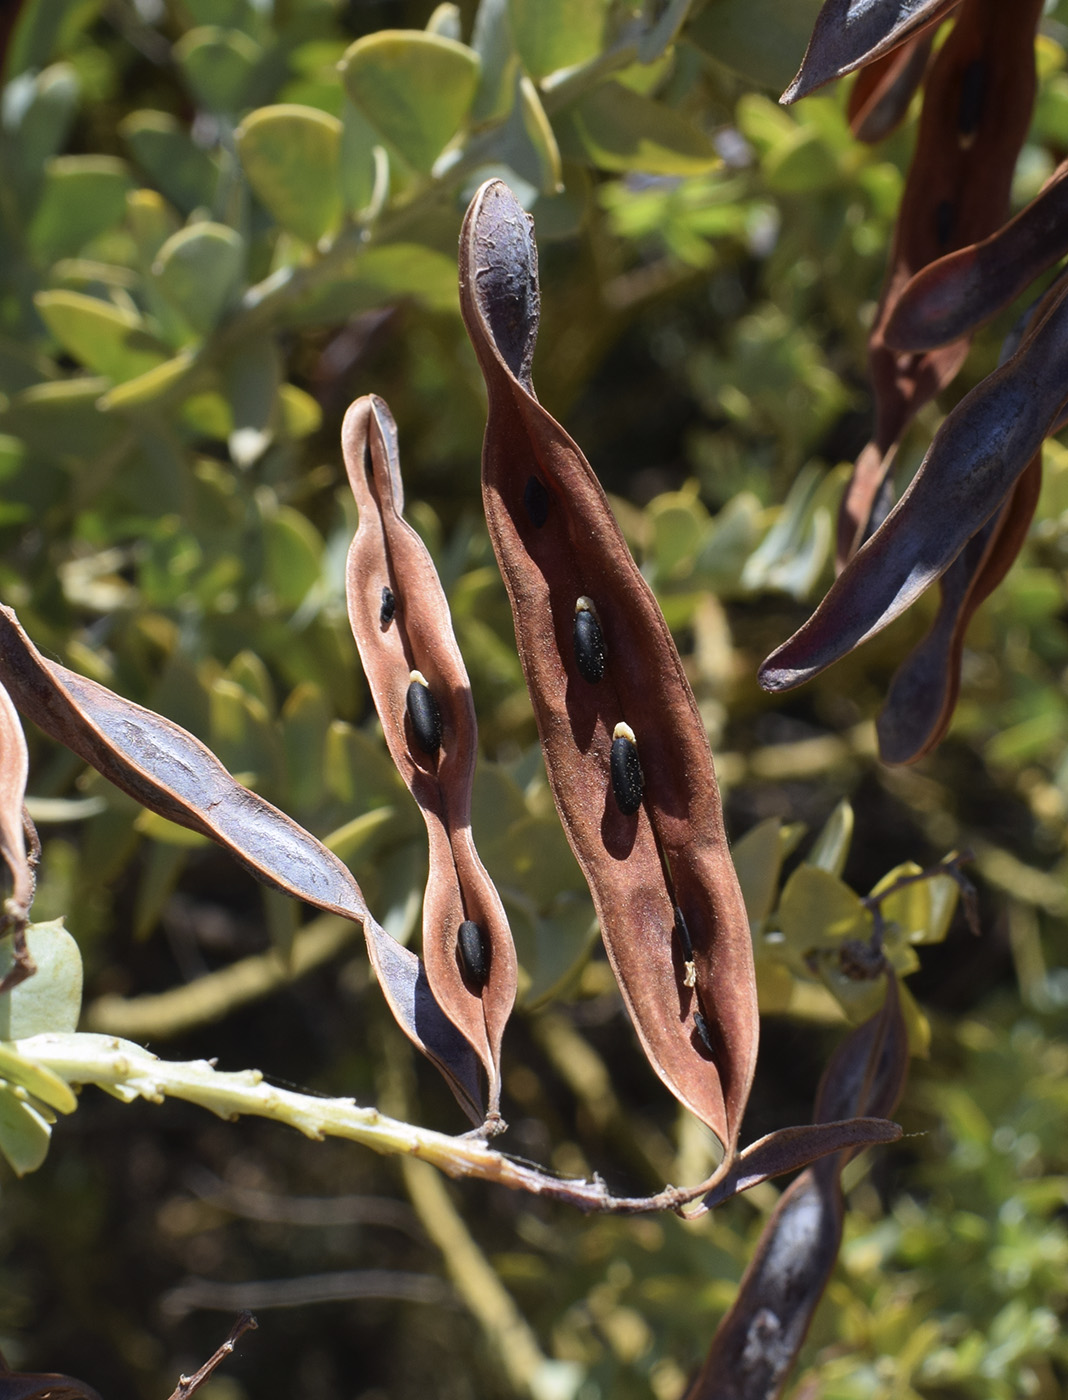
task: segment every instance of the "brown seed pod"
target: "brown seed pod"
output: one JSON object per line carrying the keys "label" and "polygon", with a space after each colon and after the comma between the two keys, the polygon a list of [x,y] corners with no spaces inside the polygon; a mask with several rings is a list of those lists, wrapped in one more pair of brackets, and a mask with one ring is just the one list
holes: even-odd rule
{"label": "brown seed pod", "polygon": [[[834,1154],[822,1156],[785,1190],[763,1231],[756,1252],[745,1273],[737,1297],[717,1329],[708,1357],[684,1400],[775,1400],[782,1392],[834,1266],[841,1241],[844,1207],[840,1178],[845,1164],[866,1144],[857,1142]],[[908,1067],[907,1034],[901,1014],[896,982],[891,974],[882,1010],[847,1037],[832,1056],[818,1090],[811,1132],[836,1128],[851,1115],[876,1115],[880,1120],[893,1110],[902,1092]],[[872,1123],[872,1118],[861,1116],[858,1124]],[[751,1184],[764,1177],[753,1172]],[[759,1143],[746,1154],[757,1155]]]}
{"label": "brown seed pod", "polygon": [[[752,1078],[758,1030],[751,942],[746,914],[725,838],[717,784],[704,727],[661,611],[626,546],[603,492],[580,450],[535,398],[530,373],[539,314],[536,255],[530,221],[506,185],[491,180],[475,195],[460,238],[461,306],[488,388],[489,414],[483,458],[483,496],[490,534],[512,604],[518,647],[540,734],[548,775],[566,833],[591,889],[609,956],[647,1057],[666,1086],[720,1137],[731,1157]],[[627,815],[616,802],[609,768],[613,737],[620,722],[630,723],[639,737],[644,784],[638,809]],[[575,599],[593,597],[610,646],[601,682],[590,685],[577,664],[573,636]],[[692,942],[695,988],[686,986],[683,952],[673,935],[675,906],[681,908]],[[548,506],[534,518],[529,508],[529,481],[541,482]],[[712,1050],[703,1043],[694,1015],[702,1013]]]}
{"label": "brown seed pod", "polygon": [[878,143],[891,134],[905,118],[912,99],[923,80],[931,51],[933,36],[928,30],[860,70],[850,92],[847,115],[855,139],[868,144]]}
{"label": "brown seed pod", "polygon": [[[428,551],[416,532],[402,519],[403,495],[395,424],[384,400],[372,395],[357,400],[349,409],[341,432],[345,464],[359,511],[359,525],[347,559],[347,591],[350,622],[391,756],[424,814],[429,840],[429,873],[423,912],[423,959],[432,992],[445,1013],[474,1049],[489,1079],[489,1117],[497,1116],[500,1090],[499,1045],[516,994],[517,968],[512,938],[500,899],[476,852],[470,828],[470,804],[478,735],[469,682],[453,632],[447,601]],[[485,943],[487,974],[483,982],[463,975],[457,956],[457,930],[467,921],[477,924]],[[396,601],[392,625],[384,629],[380,621],[383,580]]]}
{"label": "brown seed pod", "polygon": [[26,635],[12,609],[0,606],[0,678],[23,713],[141,804],[181,826],[202,833],[225,848],[259,880],[320,909],[362,924],[369,954],[392,1012],[407,1036],[438,1065],[464,1108],[478,1123],[482,1119],[477,1064],[473,1054],[430,995],[423,967],[416,955],[399,945],[371,916],[359,886],[341,860],[285,814],[237,782],[207,747],[178,725],[41,656]]}
{"label": "brown seed pod", "polygon": [[869,339],[869,368],[876,404],[873,438],[859,456],[839,511],[838,568],[862,545],[901,439],[916,414],[955,377],[968,353],[967,336],[919,354],[901,355],[887,343],[886,329],[904,289],[921,269],[951,252],[988,237],[1005,220],[1016,161],[1029,125],[1035,94],[1034,36],[1043,0],[1020,0],[1009,6],[1001,0],[965,0],[949,36],[928,71],[917,143],[898,214],[886,281]]}

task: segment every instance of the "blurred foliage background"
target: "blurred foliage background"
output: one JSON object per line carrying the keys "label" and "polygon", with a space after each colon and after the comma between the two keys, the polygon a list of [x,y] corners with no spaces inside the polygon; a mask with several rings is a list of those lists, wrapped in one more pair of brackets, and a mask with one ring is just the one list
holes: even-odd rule
{"label": "blurred foliage background", "polygon": [[[854,143],[843,114],[846,83],[784,111],[774,101],[802,55],[816,0],[470,0],[433,9],[428,0],[33,0],[7,8],[0,167],[0,594],[47,653],[175,719],[350,862],[378,918],[402,940],[417,928],[425,861],[419,816],[390,767],[347,628],[342,566],[355,521],[336,442],[344,408],[359,393],[381,393],[398,419],[409,511],[440,568],[474,687],[482,738],[475,833],[510,914],[522,964],[522,1002],[505,1045],[505,1148],[632,1192],[702,1177],[712,1160],[708,1135],[671,1103],[640,1056],[596,940],[591,905],[552,808],[477,491],[484,395],[458,313],[454,248],[464,205],[484,177],[506,177],[535,214],[544,310],[535,374],[540,397],[587,451],[678,639],[713,743],[756,939],[765,1029],[745,1140],[808,1116],[818,1074],[846,1019],[864,1016],[821,956],[871,916],[858,900],[890,872],[972,850],[983,936],[971,936],[939,880],[894,905],[893,965],[910,979],[914,1072],[900,1113],[906,1140],[850,1167],[846,1246],[789,1393],[838,1400],[1056,1397],[1068,1380],[1068,931],[1068,704],[1068,450],[1049,442],[1042,502],[1023,558],[973,623],[951,736],[914,770],[877,764],[872,722],[896,663],[932,615],[925,606],[794,696],[761,695],[755,665],[803,619],[829,579],[833,514],[846,467],[868,436],[865,348],[916,122],[874,149]],[[209,1354],[246,1303],[262,1324],[209,1387],[214,1400],[267,1396],[676,1400],[707,1346],[778,1192],[766,1184],[702,1221],[594,1219],[476,1185],[445,1187],[404,1165],[258,1123],[220,1124],[183,1105],[125,1107],[90,1091],[38,1171],[0,1190],[0,1345],[12,1366],[80,1375],[113,1400],[162,1396]],[[388,1020],[358,942],[259,886],[207,842],[142,813],[63,751],[31,733],[33,811],[45,844],[35,919],[65,917],[85,961],[84,1026],[130,1036],[173,1058],[204,1056],[459,1132],[456,1106]],[[1068,150],[1068,3],[1049,4],[1038,49],[1041,93],[1013,192],[1019,208]],[[945,408],[992,367],[1012,312],[982,334],[947,401],[922,413],[900,456],[906,480]],[[221,1003],[204,989],[233,964],[245,970]]]}

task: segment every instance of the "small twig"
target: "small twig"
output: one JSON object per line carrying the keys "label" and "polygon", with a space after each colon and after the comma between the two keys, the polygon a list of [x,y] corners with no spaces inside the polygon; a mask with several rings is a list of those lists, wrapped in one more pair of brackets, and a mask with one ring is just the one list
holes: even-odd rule
{"label": "small twig", "polygon": [[245,1332],[257,1329],[258,1325],[254,1316],[247,1311],[240,1314],[226,1339],[207,1362],[190,1377],[180,1376],[179,1383],[168,1400],[187,1400],[212,1374],[224,1359],[233,1353],[236,1343]]}
{"label": "small twig", "polygon": [[872,915],[874,924],[871,945],[874,950],[880,950],[886,927],[882,911],[882,902],[899,891],[912,885],[942,876],[952,879],[958,886],[966,919],[972,932],[978,935],[979,930],[975,888],[960,871],[960,866],[973,860],[972,852],[966,850],[949,856],[932,866],[918,872],[900,876],[885,889],[878,893],[862,897],[861,903]]}
{"label": "small twig", "polygon": [[13,901],[9,900],[5,906],[3,916],[0,920],[0,935],[12,931],[12,949],[13,961],[6,973],[0,979],[0,995],[8,993],[37,972],[36,964],[28,948],[25,931],[27,922],[25,911],[18,912],[11,907]]}

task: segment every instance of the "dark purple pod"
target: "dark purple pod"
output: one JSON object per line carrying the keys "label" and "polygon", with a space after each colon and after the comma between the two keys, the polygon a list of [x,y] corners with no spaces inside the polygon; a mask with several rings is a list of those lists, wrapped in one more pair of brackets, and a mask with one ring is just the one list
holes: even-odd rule
{"label": "dark purple pod", "polygon": [[392,590],[384,585],[381,591],[381,603],[379,616],[380,624],[386,628],[393,620],[395,613],[396,601]]}
{"label": "dark purple pod", "polygon": [[634,815],[642,804],[644,780],[634,734],[627,724],[620,722],[615,726],[610,756],[610,772],[614,797],[621,812],[625,815]]}
{"label": "dark purple pod", "polygon": [[441,747],[443,728],[439,706],[421,671],[413,670],[410,675],[410,682],[406,697],[406,707],[416,741],[420,749],[429,756],[436,756]]}
{"label": "dark purple pod", "polygon": [[583,596],[576,600],[573,627],[573,639],[576,662],[580,673],[587,682],[594,684],[599,682],[604,676],[606,656],[603,633],[590,599]]}
{"label": "dark purple pod", "polygon": [[481,927],[473,920],[465,919],[459,926],[457,941],[457,948],[463,974],[468,983],[481,990],[489,979],[489,957],[488,950]]}

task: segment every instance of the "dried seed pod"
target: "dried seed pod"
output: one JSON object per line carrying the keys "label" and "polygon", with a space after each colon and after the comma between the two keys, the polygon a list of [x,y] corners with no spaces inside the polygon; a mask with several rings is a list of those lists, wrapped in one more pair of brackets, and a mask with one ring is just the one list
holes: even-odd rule
{"label": "dried seed pod", "polygon": [[847,113],[851,129],[856,139],[869,144],[880,142],[890,135],[905,118],[912,98],[924,78],[932,44],[932,33],[927,31],[865,66],[859,71],[850,93]]}
{"label": "dried seed pod", "polygon": [[200,832],[224,847],[261,881],[311,905],[360,923],[381,988],[402,1030],[440,1067],[457,1097],[478,1123],[481,1119],[477,1060],[430,995],[421,961],[374,922],[359,887],[342,861],[289,817],[239,784],[205,745],[176,724],[41,656],[24,632],[12,610],[0,606],[0,678],[26,716],[144,806],[179,825]]}
{"label": "dried seed pod", "polygon": [[938,744],[950,725],[960,688],[962,654],[966,630],[977,609],[1004,578],[1023,544],[1036,508],[1042,480],[1041,452],[1031,461],[1002,509],[976,533],[942,576],[940,608],[929,631],[899,667],[890,684],[884,706],[876,721],[881,761],[894,764],[913,763]]}
{"label": "dried seed pod", "polygon": [[379,615],[380,624],[384,627],[388,626],[394,618],[396,605],[395,595],[388,586],[383,586],[381,593],[381,601]]}
{"label": "dried seed pod", "polygon": [[457,947],[464,975],[471,984],[480,989],[485,986],[489,975],[489,954],[481,929],[477,923],[466,918],[460,925],[457,937]]}
{"label": "dried seed pod", "polygon": [[441,746],[443,730],[441,711],[425,677],[417,670],[411,670],[406,695],[406,708],[416,742],[421,750],[429,756],[436,756]]}
{"label": "dried seed pod", "polygon": [[796,101],[829,81],[872,63],[929,30],[953,9],[959,0],[826,0],[816,20],[812,36],[798,73],[780,99],[784,104]]}
{"label": "dried seed pod", "polygon": [[[491,180],[476,193],[461,234],[461,308],[488,387],[489,413],[483,459],[483,496],[491,538],[511,601],[518,645],[552,789],[566,833],[591,890],[608,954],[647,1057],[668,1088],[722,1139],[731,1158],[752,1079],[758,1026],[748,921],[725,839],[719,796],[705,731],[667,625],[614,520],[604,493],[577,446],[536,400],[530,375],[538,317],[536,255],[530,221],[504,183]],[[577,684],[574,641],[575,598],[592,593],[611,621],[611,648],[600,684]],[[638,809],[629,816],[608,796],[615,727],[625,716],[640,735],[644,790]],[[667,937],[676,903],[685,909],[694,952],[695,990],[680,987],[674,939]],[[533,476],[544,482],[552,505],[542,526],[532,520],[524,496]],[[713,1050],[706,1053],[696,1029],[695,1012],[709,1019]]]}
{"label": "dried seed pod", "polygon": [[[469,681],[456,641],[445,596],[429,553],[416,532],[402,519],[403,493],[395,424],[384,401],[369,395],[350,406],[341,432],[345,463],[359,511],[359,526],[348,555],[347,592],[350,621],[390,754],[421,809],[429,840],[429,871],[423,910],[423,955],[429,987],[442,1010],[477,1055],[489,1081],[488,1107],[491,1118],[497,1115],[500,1088],[499,1065],[501,1038],[515,998],[517,971],[514,947],[502,903],[475,850],[470,825],[471,792],[477,748],[477,731]],[[458,929],[468,919],[479,926],[485,950],[486,978],[465,977],[457,952]],[[403,604],[390,627],[381,628],[379,586],[386,577],[393,593],[403,579]]]}
{"label": "dried seed pod", "polygon": [[1015,354],[960,401],[944,421],[913,481],[885,522],[843,570],[811,618],[765,661],[759,681],[767,690],[785,690],[808,679],[892,622],[932,583],[940,577],[1011,492],[1057,421],[1068,394],[1068,287],[1057,285]]}
{"label": "dried seed pod", "polygon": [[[887,342],[886,329],[903,290],[920,270],[951,252],[990,236],[1005,220],[1017,157],[1029,126],[1035,91],[1034,38],[1043,0],[1020,0],[1008,7],[1000,0],[970,0],[960,10],[952,31],[928,71],[917,143],[899,209],[885,284],[868,342],[869,370],[876,406],[873,436],[858,458],[840,508],[838,536],[838,565],[840,569],[870,534],[872,510],[895,459],[898,443],[917,413],[955,377],[968,353],[966,337],[916,355],[901,355]],[[962,134],[961,122],[975,124]]]}
{"label": "dried seed pod", "polygon": [[[764,1229],[734,1302],[717,1329],[708,1357],[684,1400],[773,1400],[782,1392],[834,1266],[841,1241],[844,1207],[840,1178],[845,1164],[864,1145],[862,1141],[814,1162],[784,1192]],[[882,1010],[850,1034],[834,1053],[822,1078],[814,1110],[815,1127],[849,1128],[839,1120],[858,1114],[858,1128],[893,1111],[903,1089],[908,1067],[907,1033],[901,1013],[895,978],[890,977]],[[716,1204],[739,1183],[727,1177],[708,1202]],[[733,1174],[737,1179],[749,1172],[751,1185],[765,1177],[746,1168],[740,1156]],[[755,1144],[745,1155],[758,1155],[763,1144]]]}
{"label": "dried seed pod", "polygon": [[604,674],[606,657],[603,633],[591,601],[582,595],[576,602],[573,629],[574,652],[577,666],[582,677],[592,685],[600,682]]}
{"label": "dried seed pod", "polygon": [[1033,281],[1068,252],[1068,160],[1054,170],[1040,194],[1014,218],[983,240],[950,253],[918,271],[904,287],[885,326],[885,343],[898,352],[928,351],[970,333],[1020,296]]}
{"label": "dried seed pod", "polygon": [[644,779],[633,730],[625,722],[618,722],[615,727],[610,755],[610,769],[613,792],[617,804],[623,815],[633,815],[641,807],[644,785]]}

